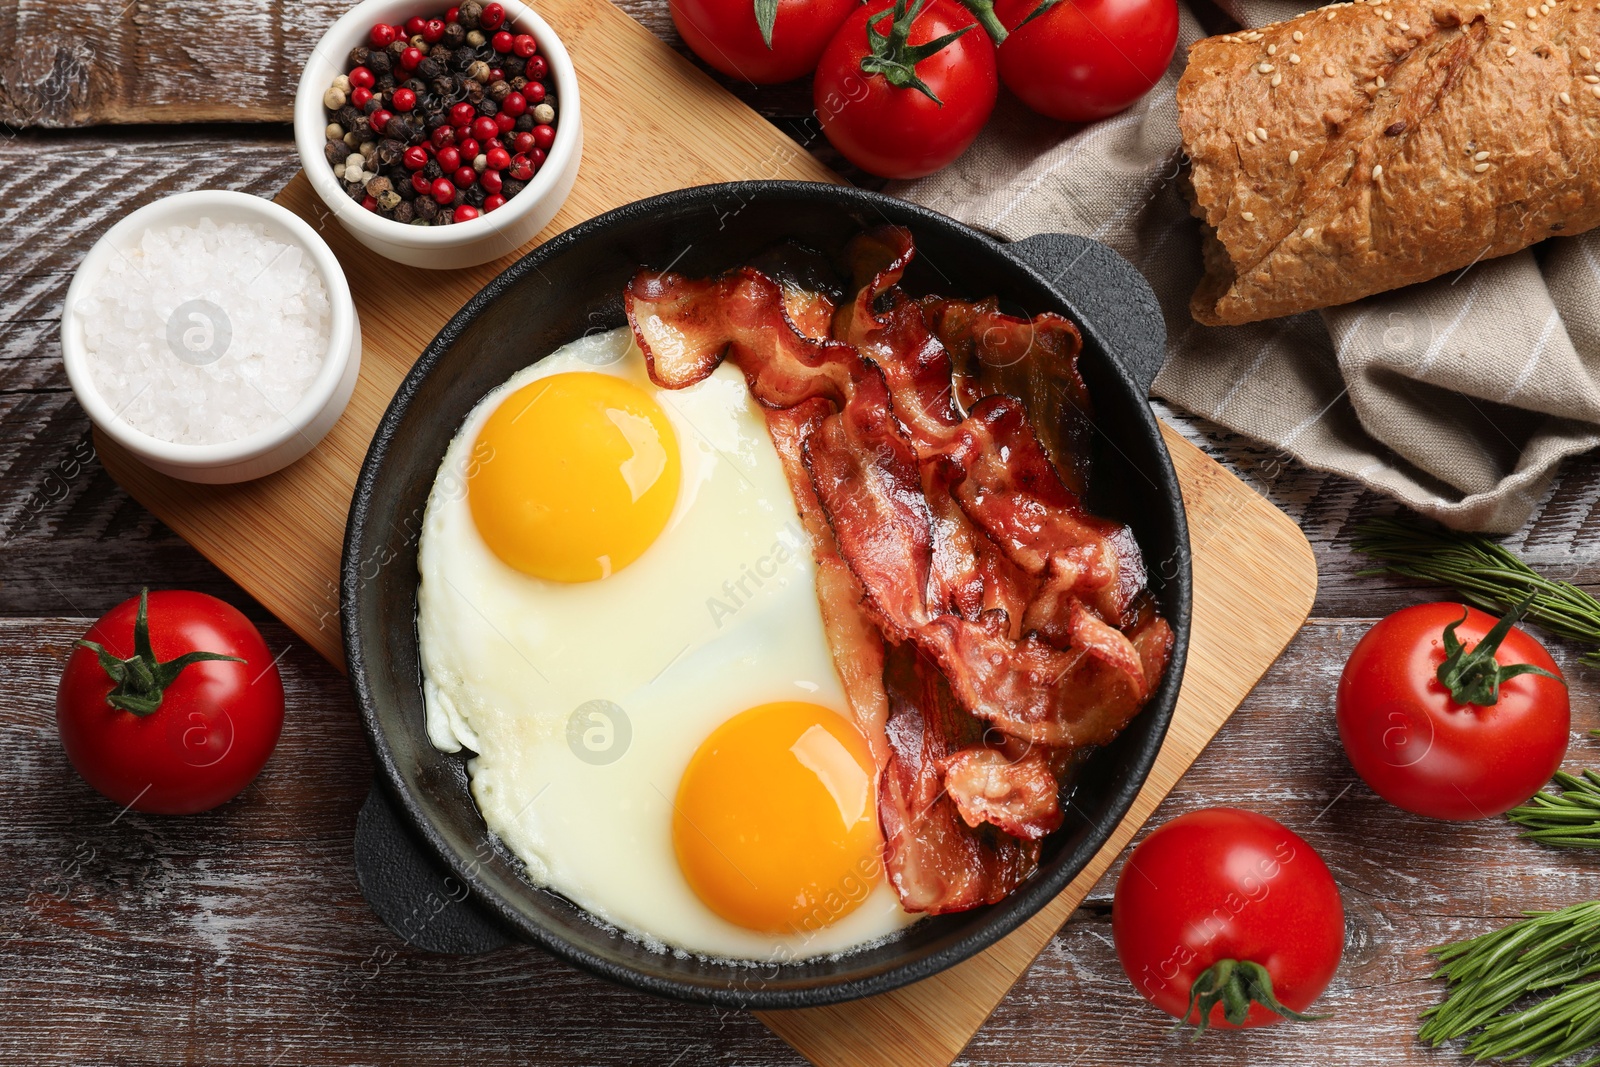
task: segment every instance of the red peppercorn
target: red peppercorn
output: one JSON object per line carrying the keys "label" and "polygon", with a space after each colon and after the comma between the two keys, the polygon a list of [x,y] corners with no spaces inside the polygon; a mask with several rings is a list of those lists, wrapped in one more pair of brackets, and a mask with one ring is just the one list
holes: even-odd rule
{"label": "red peppercorn", "polygon": [[515,128],[516,119],[502,111],[495,116],[495,120],[498,133],[505,133],[510,132]]}
{"label": "red peppercorn", "polygon": [[493,2],[484,5],[480,17],[480,26],[487,30],[495,30],[503,24],[505,19],[505,10],[500,3]]}
{"label": "red peppercorn", "polygon": [[451,145],[438,150],[436,158],[442,170],[449,172],[457,170],[461,165],[461,156],[459,150]]}
{"label": "red peppercorn", "polygon": [[506,31],[498,31],[491,37],[491,45],[496,53],[508,53],[512,50],[514,39],[513,35]]}
{"label": "red peppercorn", "polygon": [[486,197],[483,208],[484,212],[492,212],[505,204],[506,200],[504,196],[498,194],[494,194]]}
{"label": "red peppercorn", "polygon": [[375,83],[375,77],[372,71],[362,64],[353,68],[347,76],[350,83],[353,87],[371,89]]}
{"label": "red peppercorn", "polygon": [[447,124],[434,129],[430,136],[430,141],[435,150],[455,144],[456,138],[456,128]]}
{"label": "red peppercorn", "polygon": [[519,153],[513,157],[507,172],[511,178],[521,181],[527,181],[533,176],[534,168],[528,157]]}
{"label": "red peppercorn", "polygon": [[504,69],[499,67],[492,67],[490,70],[490,81],[491,85],[495,81],[506,80],[506,75]]}
{"label": "red peppercorn", "polygon": [[526,154],[534,148],[534,140],[532,134],[528,132],[518,132],[511,140],[511,150],[519,154]]}
{"label": "red peppercorn", "polygon": [[462,188],[468,188],[477,178],[477,172],[470,166],[464,165],[454,172],[453,179],[456,186]]}
{"label": "red peppercorn", "polygon": [[543,83],[534,81],[525,86],[521,93],[529,104],[536,105],[544,101],[546,94],[546,89]]}
{"label": "red peppercorn", "polygon": [[454,215],[454,221],[458,223],[469,221],[478,218],[480,213],[477,209],[468,204],[462,204],[455,207]]}
{"label": "red peppercorn", "polygon": [[465,127],[471,124],[476,115],[475,107],[470,103],[463,101],[452,106],[450,110],[450,118],[451,124],[457,127]]}
{"label": "red peppercorn", "polygon": [[426,20],[420,16],[414,16],[406,20],[405,25],[406,33],[408,37],[418,35],[422,33],[425,27]]}
{"label": "red peppercorn", "polygon": [[445,21],[438,19],[429,19],[421,32],[425,41],[431,45],[443,39],[445,27]]}
{"label": "red peppercorn", "polygon": [[391,112],[385,109],[380,108],[372,113],[369,117],[369,123],[373,131],[382,133],[390,120],[393,116]]}
{"label": "red peppercorn", "polygon": [[419,171],[426,166],[429,157],[426,149],[419,145],[414,145],[409,147],[404,151],[402,159],[406,169],[413,171]]}
{"label": "red peppercorn", "polygon": [[410,112],[416,104],[416,93],[409,88],[401,87],[394,90],[392,94],[392,101],[394,109],[401,112]]}
{"label": "red peppercorn", "polygon": [[361,205],[364,209],[375,212],[377,208],[377,203],[374,197],[368,195],[363,198]]}
{"label": "red peppercorn", "polygon": [[385,48],[396,40],[396,34],[393,26],[386,24],[378,23],[373,26],[369,33],[369,44],[375,48]]}
{"label": "red peppercorn", "polygon": [[359,109],[363,109],[372,98],[372,89],[365,87],[354,87],[351,91],[349,98],[351,104]]}
{"label": "red peppercorn", "polygon": [[496,136],[500,128],[493,118],[485,116],[477,118],[472,125],[473,136],[480,141],[486,141]]}
{"label": "red peppercorn", "polygon": [[512,47],[512,52],[519,57],[526,59],[537,53],[537,42],[530,34],[520,34],[515,36]]}
{"label": "red peppercorn", "polygon": [[436,202],[442,205],[452,203],[456,193],[456,187],[449,179],[442,177],[433,182],[431,188],[431,195]]}
{"label": "red peppercorn", "polygon": [[534,126],[532,132],[537,148],[548,150],[551,146],[555,138],[555,131],[552,126],[542,124]]}
{"label": "red peppercorn", "polygon": [[524,76],[530,83],[544,80],[548,73],[548,67],[547,62],[543,56],[536,55],[529,58],[525,67]]}
{"label": "red peppercorn", "polygon": [[431,195],[433,190],[433,180],[429,179],[420,169],[411,175],[411,181],[413,189],[420,195]]}
{"label": "red peppercorn", "polygon": [[536,169],[540,167],[545,163],[547,156],[546,150],[536,146],[529,155],[530,160]]}
{"label": "red peppercorn", "polygon": [[424,57],[420,49],[413,47],[408,47],[401,53],[400,64],[406,70],[413,70],[419,66]]}
{"label": "red peppercorn", "polygon": [[450,22],[459,22],[459,6],[452,6],[447,8],[445,15],[445,21]]}
{"label": "red peppercorn", "polygon": [[478,179],[487,194],[499,193],[502,189],[503,181],[501,174],[497,170],[491,169],[484,172]]}
{"label": "red peppercorn", "polygon": [[528,100],[521,92],[511,92],[505,97],[500,106],[501,113],[508,114],[514,118],[524,113],[528,107]]}
{"label": "red peppercorn", "polygon": [[465,137],[457,141],[457,147],[459,151],[461,160],[469,162],[477,156],[481,150],[478,141],[469,137]]}
{"label": "red peppercorn", "polygon": [[498,171],[505,170],[510,164],[510,154],[502,147],[496,146],[489,149],[485,152],[487,164],[491,171]]}

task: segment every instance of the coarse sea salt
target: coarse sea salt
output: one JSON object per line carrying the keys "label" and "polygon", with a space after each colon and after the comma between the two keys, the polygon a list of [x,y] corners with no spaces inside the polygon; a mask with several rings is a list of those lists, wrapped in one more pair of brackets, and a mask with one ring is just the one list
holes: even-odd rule
{"label": "coarse sea salt", "polygon": [[74,310],[81,318],[88,361],[96,387],[118,417],[150,436],[179,444],[215,444],[233,441],[282,425],[321,371],[329,339],[331,312],[324,280],[302,248],[268,237],[264,226],[202,219],[194,226],[167,226],[145,230],[136,247],[111,256],[108,268]]}

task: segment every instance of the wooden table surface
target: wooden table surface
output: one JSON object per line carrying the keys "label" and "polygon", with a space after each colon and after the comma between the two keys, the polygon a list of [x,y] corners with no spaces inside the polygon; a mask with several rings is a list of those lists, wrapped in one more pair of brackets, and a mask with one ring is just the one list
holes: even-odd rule
{"label": "wooden table surface", "polygon": [[[463,961],[408,951],[364,907],[350,863],[354,818],[370,781],[370,763],[343,680],[115,485],[102,470],[58,359],[57,323],[70,274],[91,243],[122,213],[172,191],[217,186],[270,195],[298,169],[286,121],[301,57],[343,4],[215,0],[211,3],[13,0],[0,11],[0,596],[0,658],[9,690],[0,736],[0,1062],[156,1064],[791,1064],[798,1058],[750,1016],[657,1001],[604,984],[524,947]],[[1133,992],[1110,948],[1111,872],[964,1053],[964,1064],[1101,1064],[1455,1064],[1457,1053],[1415,1044],[1415,1016],[1439,996],[1423,948],[1487,930],[1526,910],[1600,897],[1600,863],[1521,843],[1502,820],[1463,826],[1436,824],[1386,807],[1354,775],[1339,750],[1330,697],[1345,655],[1375,617],[1432,594],[1400,582],[1361,576],[1347,543],[1353,520],[1394,510],[1387,501],[1197,420],[1163,410],[1198,444],[1251,482],[1301,524],[1317,550],[1322,584],[1312,620],[1153,820],[1214,804],[1246,805],[1287,823],[1321,851],[1341,884],[1348,915],[1345,963],[1321,1006],[1336,1016],[1312,1029],[1283,1027],[1187,1042]],[[282,742],[265,772],[241,799],[207,815],[178,819],[119,813],[71,772],[55,738],[52,695],[64,655],[89,620],[144,585],[197,588],[231,600],[256,617],[281,660],[290,708]],[[1573,460],[1531,523],[1509,543],[1546,571],[1592,588],[1600,582],[1600,461]],[[1600,728],[1600,673],[1579,668],[1573,648],[1554,648],[1572,676],[1576,728]],[[780,125],[807,111],[805,85],[769,89],[729,86]],[[664,0],[628,0],[628,11],[678,48]],[[1600,742],[1576,739],[1568,767],[1600,765]]]}

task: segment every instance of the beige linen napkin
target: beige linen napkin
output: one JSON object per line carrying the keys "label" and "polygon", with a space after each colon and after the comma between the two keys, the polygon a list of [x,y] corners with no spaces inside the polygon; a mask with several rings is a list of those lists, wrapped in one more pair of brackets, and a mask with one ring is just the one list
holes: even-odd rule
{"label": "beige linen napkin", "polygon": [[[980,140],[953,167],[890,191],[1012,240],[1040,232],[1071,232],[1103,241],[1134,263],[1149,280],[1165,310],[1169,360],[1152,388],[1156,395],[1241,433],[1269,443],[1312,467],[1350,477],[1455,528],[1510,533],[1525,524],[1563,458],[1600,444],[1600,233],[1547,240],[1534,249],[1342,307],[1241,327],[1207,328],[1192,321],[1187,303],[1200,274],[1199,232],[1179,189],[1181,158],[1174,91],[1189,45],[1202,35],[1197,20],[1184,8],[1177,56],[1163,81],[1128,112],[1081,128],[1042,119],[1006,95]],[[1235,0],[1226,10],[1245,26],[1290,17],[1305,8],[1283,0]]]}

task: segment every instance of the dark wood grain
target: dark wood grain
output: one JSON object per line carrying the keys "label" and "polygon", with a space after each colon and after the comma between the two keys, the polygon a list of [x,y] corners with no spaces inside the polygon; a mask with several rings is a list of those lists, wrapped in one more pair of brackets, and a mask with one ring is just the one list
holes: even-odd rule
{"label": "dark wood grain", "polygon": [[[281,745],[262,776],[237,801],[203,817],[163,818],[119,811],[76,779],[54,739],[53,686],[65,653],[90,619],[0,621],[0,655],[17,694],[0,735],[0,843],[10,875],[0,890],[0,1063],[383,1063],[401,1049],[407,1063],[794,1063],[794,1054],[747,1016],[654,1001],[588,978],[528,947],[467,959],[433,957],[408,950],[372,917],[355,886],[350,850],[355,816],[368,787],[370,765],[343,679],[274,623],[264,627],[269,646],[280,649],[290,711]],[[1600,896],[1600,869],[1594,862],[1521,842],[1503,820],[1455,826],[1410,817],[1382,803],[1354,777],[1338,748],[1328,693],[1343,657],[1371,619],[1318,620],[1311,622],[1152,821],[1216,803],[1251,806],[1295,828],[1327,859],[1341,885],[1348,914],[1345,962],[1322,1007],[1338,1014],[1312,1031],[1282,1028],[1191,1043],[1173,1034],[1167,1018],[1144,1005],[1123,976],[1108,941],[1112,871],[966,1052],[968,1064],[1173,1064],[1303,1063],[1311,1040],[1326,1063],[1389,1065],[1436,1062],[1413,1043],[1415,1016],[1438,996],[1423,947],[1484,931],[1526,909]],[[1579,727],[1599,726],[1600,677],[1578,670],[1573,692]],[[1600,763],[1600,745],[1578,743],[1568,764]]]}

